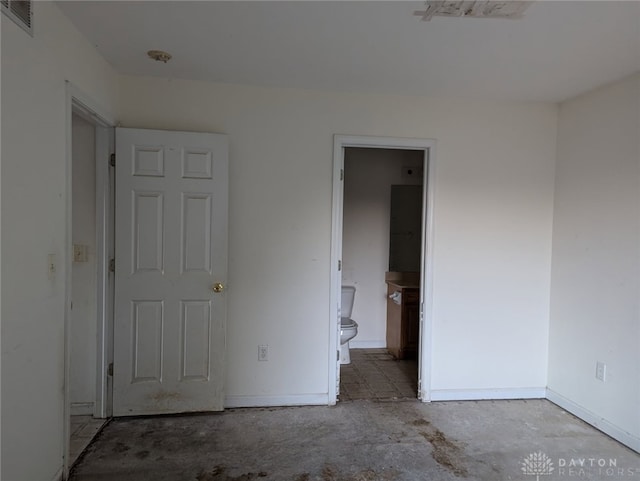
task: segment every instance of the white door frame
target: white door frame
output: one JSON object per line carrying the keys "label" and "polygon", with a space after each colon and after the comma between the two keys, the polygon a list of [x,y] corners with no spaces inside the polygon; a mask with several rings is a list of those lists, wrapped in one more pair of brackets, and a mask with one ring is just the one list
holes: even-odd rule
{"label": "white door frame", "polygon": [[328,404],[332,405],[336,404],[337,398],[340,365],[337,356],[339,349],[340,302],[343,223],[344,184],[343,179],[345,149],[349,147],[423,150],[424,155],[422,246],[421,258],[422,272],[420,295],[420,318],[418,398],[424,402],[430,402],[432,357],[432,336],[434,217],[435,181],[435,153],[436,141],[431,139],[338,135],[334,135],[333,166],[332,234],[331,241],[330,308]]}
{"label": "white door frame", "polygon": [[110,416],[111,407],[107,367],[112,357],[113,297],[113,279],[109,272],[109,259],[113,254],[113,194],[110,182],[109,161],[114,145],[114,127],[116,123],[112,115],[101,107],[72,83],[67,80],[66,87],[66,156],[65,171],[66,177],[65,194],[66,198],[65,215],[65,241],[63,262],[65,275],[64,360],[64,380],[63,479],[67,479],[69,474],[70,408],[70,364],[71,298],[73,249],[72,224],[72,115],[76,113],[94,125],[96,129],[96,239],[97,277],[97,317],[96,396],[94,408],[94,417],[105,418]]}

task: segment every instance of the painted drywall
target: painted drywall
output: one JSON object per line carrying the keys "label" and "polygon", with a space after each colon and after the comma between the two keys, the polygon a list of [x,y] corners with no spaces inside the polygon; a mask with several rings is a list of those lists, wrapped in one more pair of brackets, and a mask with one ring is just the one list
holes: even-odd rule
{"label": "painted drywall", "polygon": [[[182,130],[222,132],[230,137],[229,309],[227,335],[227,394],[233,404],[268,403],[320,398],[328,392],[330,263],[333,134],[342,134],[428,138],[437,140],[435,192],[434,291],[431,389],[467,392],[502,388],[513,393],[525,387],[546,387],[551,237],[557,106],[544,103],[479,102],[461,98],[449,99],[319,92],[289,89],[275,89],[179,80],[122,76],[120,116],[124,126]],[[257,362],[257,345],[269,344],[269,362]]]}
{"label": "painted drywall", "polygon": [[[628,434],[627,442],[640,449],[640,303],[640,183],[640,73],[560,105],[552,264],[549,359],[549,387],[567,406],[596,420],[599,426],[617,436]],[[606,363],[605,382],[595,379],[597,361]]]}
{"label": "painted drywall", "polygon": [[[423,209],[424,193],[422,185],[396,185],[391,187],[391,196],[389,248],[389,271],[400,272],[418,272],[422,270],[421,263],[423,246],[421,234],[423,225]],[[415,166],[406,168],[407,171],[412,173],[416,171],[422,172],[422,168],[416,168]]]}
{"label": "painted drywall", "polygon": [[78,259],[75,254],[72,266],[70,341],[70,370],[69,374],[71,413],[88,415],[92,414],[96,393],[97,307],[96,219],[96,175],[95,152],[95,126],[74,113],[72,120],[72,244],[82,248]]}
{"label": "painted drywall", "polygon": [[421,183],[422,179],[416,175],[412,178],[401,174],[404,166],[422,166],[423,151],[351,148],[345,150],[344,175],[342,280],[344,285],[352,285],[357,288],[352,317],[358,324],[358,334],[350,343],[350,347],[386,347],[386,302],[387,287],[385,283],[385,274],[389,269],[390,207],[391,185],[416,185]]}
{"label": "painted drywall", "polygon": [[[53,480],[60,474],[63,463],[64,327],[66,266],[70,252],[70,239],[66,240],[67,164],[67,113],[65,80],[69,80],[107,110],[116,106],[118,84],[114,72],[62,14],[53,2],[34,2],[34,37],[29,36],[3,14],[1,21],[2,49],[1,53],[2,99],[2,188],[2,366],[2,480]],[[48,275],[48,254],[55,255],[56,273]]]}

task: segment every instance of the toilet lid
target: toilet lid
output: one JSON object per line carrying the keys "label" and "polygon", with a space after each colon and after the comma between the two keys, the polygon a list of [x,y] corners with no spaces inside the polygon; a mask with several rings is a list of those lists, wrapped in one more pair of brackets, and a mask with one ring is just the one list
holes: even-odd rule
{"label": "toilet lid", "polygon": [[341,320],[341,328],[350,328],[357,327],[357,323],[351,319],[350,318],[342,317]]}

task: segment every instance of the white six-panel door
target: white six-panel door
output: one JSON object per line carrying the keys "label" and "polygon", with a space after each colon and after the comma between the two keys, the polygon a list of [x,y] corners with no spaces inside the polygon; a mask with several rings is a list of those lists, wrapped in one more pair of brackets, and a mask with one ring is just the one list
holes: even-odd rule
{"label": "white six-panel door", "polygon": [[228,178],[228,143],[226,135],[117,128],[116,133],[116,231],[113,408],[114,416],[221,410],[223,405],[226,305]]}

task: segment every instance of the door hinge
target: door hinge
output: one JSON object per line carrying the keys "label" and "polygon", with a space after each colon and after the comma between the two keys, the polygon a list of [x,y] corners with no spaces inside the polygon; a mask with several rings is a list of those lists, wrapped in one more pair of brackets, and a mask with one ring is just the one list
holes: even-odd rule
{"label": "door hinge", "polygon": [[110,165],[113,167],[115,167],[116,163],[116,155],[115,153],[111,153],[110,156]]}
{"label": "door hinge", "polygon": [[338,349],[337,354],[337,359],[335,360],[339,361],[340,359],[340,352]]}
{"label": "door hinge", "polygon": [[342,262],[340,259],[338,262],[338,271],[341,271],[342,269]]}
{"label": "door hinge", "polygon": [[113,258],[109,260],[109,271],[113,273],[115,272],[115,259]]}
{"label": "door hinge", "polygon": [[344,169],[341,169],[340,172],[340,181],[343,181],[344,179]]}
{"label": "door hinge", "polygon": [[109,363],[107,371],[108,376],[113,376],[113,363]]}

